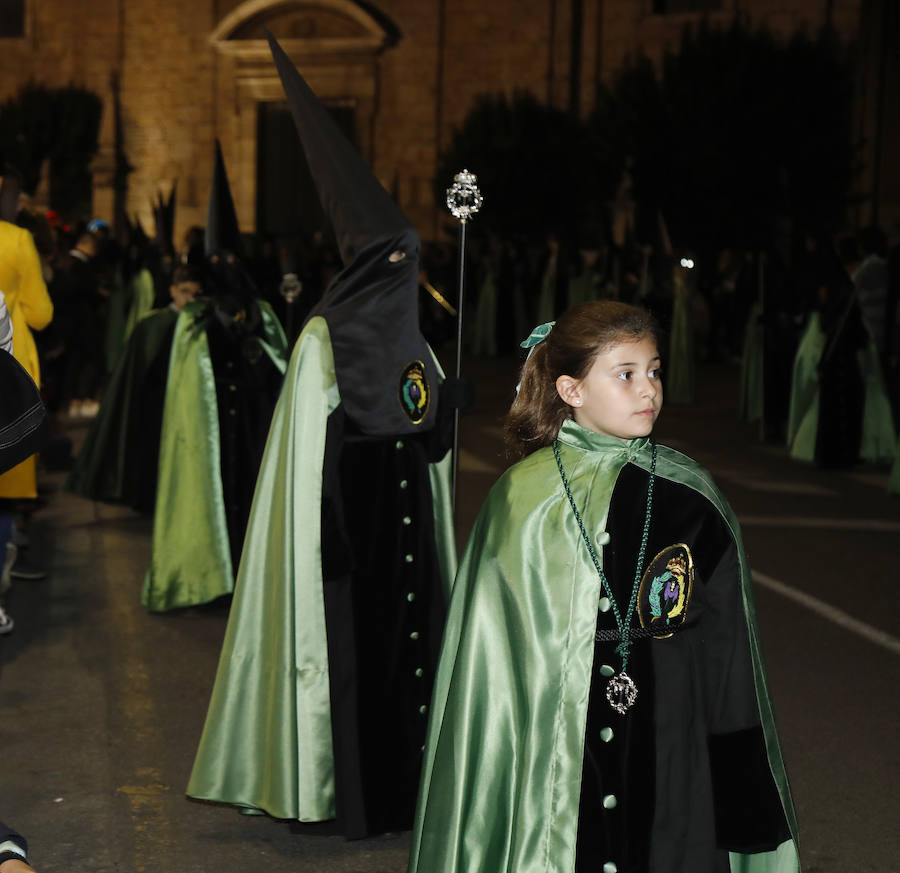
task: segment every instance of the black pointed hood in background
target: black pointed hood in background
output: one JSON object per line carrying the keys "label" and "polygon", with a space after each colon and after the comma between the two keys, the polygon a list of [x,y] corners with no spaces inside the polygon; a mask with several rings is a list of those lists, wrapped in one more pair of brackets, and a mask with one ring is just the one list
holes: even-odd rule
{"label": "black pointed hood in background", "polygon": [[267,33],[273,55],[322,206],[331,223],[344,267],[334,278],[309,316],[322,316],[328,322],[340,394],[346,414],[367,435],[409,434],[432,427],[436,418],[439,375],[418,323],[419,238],[414,228],[351,145],[271,34]]}
{"label": "black pointed hood in background", "polygon": [[158,192],[157,199],[153,204],[153,212],[155,231],[157,242],[163,254],[171,256],[175,253],[174,241],[175,211],[177,183],[177,178],[173,183],[168,200],[164,200],[162,192]]}
{"label": "black pointed hood in background", "polygon": [[235,209],[219,141],[216,139],[214,170],[210,194],[205,235],[205,252],[207,257],[220,256],[230,253],[239,258],[243,255],[242,243]]}

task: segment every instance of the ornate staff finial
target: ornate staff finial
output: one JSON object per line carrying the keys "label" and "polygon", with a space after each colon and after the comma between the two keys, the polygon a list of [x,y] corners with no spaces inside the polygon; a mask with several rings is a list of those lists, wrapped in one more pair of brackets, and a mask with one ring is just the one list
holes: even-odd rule
{"label": "ornate staff finial", "polygon": [[453,185],[446,191],[446,202],[450,213],[464,224],[481,208],[483,199],[477,184],[477,177],[464,168],[460,173],[455,175]]}

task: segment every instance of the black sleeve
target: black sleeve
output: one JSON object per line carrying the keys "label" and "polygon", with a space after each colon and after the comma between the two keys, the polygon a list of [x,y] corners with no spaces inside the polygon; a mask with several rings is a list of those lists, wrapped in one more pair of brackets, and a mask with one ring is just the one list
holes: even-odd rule
{"label": "black sleeve", "polygon": [[720,559],[706,587],[706,591],[711,614],[704,635],[709,702],[709,732],[708,743],[715,809],[717,840],[720,847],[737,852],[771,851],[790,836],[781,801],[770,768],[756,697],[752,659],[741,588],[739,555],[733,540]]}

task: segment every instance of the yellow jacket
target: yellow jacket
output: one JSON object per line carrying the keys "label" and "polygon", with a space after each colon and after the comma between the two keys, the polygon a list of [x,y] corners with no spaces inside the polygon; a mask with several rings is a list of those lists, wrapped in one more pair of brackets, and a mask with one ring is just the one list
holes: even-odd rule
{"label": "yellow jacket", "polygon": [[[44,281],[39,257],[30,232],[13,224],[0,221],[0,289],[4,293],[13,328],[13,354],[39,386],[40,376],[37,350],[30,328],[41,330],[50,323],[53,313],[53,306]],[[32,456],[0,477],[0,497],[19,498],[36,497],[36,457]]]}

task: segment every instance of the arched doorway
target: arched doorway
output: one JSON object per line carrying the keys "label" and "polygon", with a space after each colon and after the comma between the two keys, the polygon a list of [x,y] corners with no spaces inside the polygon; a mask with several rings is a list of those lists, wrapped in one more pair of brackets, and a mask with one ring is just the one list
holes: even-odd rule
{"label": "arched doorway", "polygon": [[373,155],[373,126],[378,103],[378,55],[401,37],[395,24],[367,3],[345,0],[246,0],[224,17],[211,36],[217,59],[216,131],[224,147],[241,228],[275,236],[309,232],[321,224],[321,215],[264,32],[271,31],[320,98],[332,112],[339,125],[369,161]]}

